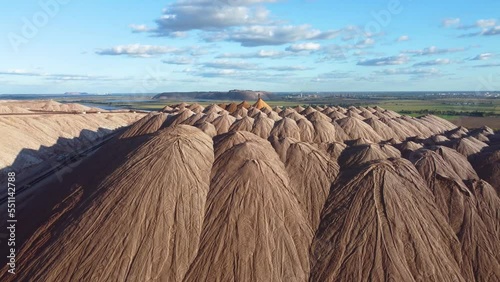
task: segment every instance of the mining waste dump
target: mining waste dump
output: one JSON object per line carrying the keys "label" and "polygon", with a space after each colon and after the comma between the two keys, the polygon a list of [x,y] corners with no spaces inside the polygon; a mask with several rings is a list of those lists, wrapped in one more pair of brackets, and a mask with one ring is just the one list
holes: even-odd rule
{"label": "mining waste dump", "polygon": [[378,107],[313,106],[289,108],[271,107],[260,98],[255,104],[246,102],[205,106],[185,103],[165,106],[162,111],[149,113],[127,128],[67,173],[39,184],[38,191],[19,212],[20,221],[30,223],[19,230],[20,249],[18,255],[16,275],[3,274],[0,281],[500,281],[500,134],[487,127],[473,129],[460,127],[436,116],[409,117]]}

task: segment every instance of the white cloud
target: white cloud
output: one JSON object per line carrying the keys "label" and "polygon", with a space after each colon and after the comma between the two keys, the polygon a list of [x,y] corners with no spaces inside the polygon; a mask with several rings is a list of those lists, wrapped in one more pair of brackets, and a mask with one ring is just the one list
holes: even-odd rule
{"label": "white cloud", "polygon": [[252,70],[257,68],[257,66],[253,64],[248,63],[241,61],[233,62],[235,61],[220,60],[216,60],[216,61],[204,63],[202,67],[211,68],[222,69],[243,70]]}
{"label": "white cloud", "polygon": [[157,26],[156,28],[149,30],[161,36],[176,36],[180,32],[185,32],[193,30],[212,30],[256,24],[269,23],[269,11],[264,7],[257,4],[276,1],[272,0],[231,0],[227,1],[219,0],[212,1],[198,0],[179,0],[170,4],[164,9],[161,17],[156,20]]}
{"label": "white cloud", "polygon": [[120,80],[124,80],[117,78],[113,78],[106,76],[85,75],[77,74],[54,74],[39,72],[29,71],[21,69],[10,69],[12,70],[0,71],[0,76],[21,76],[40,77],[48,80],[59,81],[69,81],[88,80],[103,81]]}
{"label": "white cloud", "polygon": [[403,35],[401,36],[395,41],[400,42],[408,41],[410,39],[408,35]]}
{"label": "white cloud", "polygon": [[491,63],[487,64],[476,65],[473,67],[479,67],[483,68],[484,66],[484,68],[489,67],[500,67],[500,63]]}
{"label": "white cloud", "polygon": [[253,25],[226,32],[220,38],[226,41],[237,42],[246,47],[250,47],[270,45],[280,45],[307,40],[315,40],[330,39],[335,37],[338,35],[337,31],[326,31],[324,32],[313,28],[309,25],[301,25],[297,26],[291,25]]}
{"label": "white cloud", "polygon": [[193,71],[189,73],[195,76],[206,77],[210,78],[213,77],[229,77],[234,76],[238,74],[238,71],[230,69],[220,69],[222,70],[208,71]]}
{"label": "white cloud", "polygon": [[282,58],[284,57],[293,55],[293,53],[280,51],[272,50],[260,50],[256,52],[244,53],[224,53],[217,56],[216,58],[248,58],[275,59]]}
{"label": "white cloud", "polygon": [[378,66],[395,65],[399,65],[407,63],[409,60],[408,56],[400,55],[399,56],[383,57],[372,59],[368,59],[359,61],[356,65],[367,66]]}
{"label": "white cloud", "polygon": [[494,35],[500,35],[500,26],[496,26],[494,27],[493,27],[489,29],[487,29],[482,32],[481,31],[481,35],[491,36]]}
{"label": "white cloud", "polygon": [[481,20],[477,20],[474,24],[466,25],[462,25],[458,26],[458,29],[465,29],[480,28],[484,29],[489,28],[496,26],[497,22],[497,20],[495,19],[479,19]]}
{"label": "white cloud", "polygon": [[192,64],[194,63],[194,59],[190,57],[177,57],[169,59],[163,60],[161,61],[166,64],[181,65],[187,65]]}
{"label": "white cloud", "polygon": [[152,30],[151,28],[143,24],[140,25],[132,24],[129,27],[133,30],[131,31],[138,33],[143,32],[147,32]]}
{"label": "white cloud", "polygon": [[149,57],[157,55],[168,54],[179,54],[185,51],[176,47],[166,46],[145,45],[137,44],[132,44],[130,45],[121,45],[105,49],[98,49],[95,53],[99,55],[125,55],[133,57]]}
{"label": "white cloud", "polygon": [[442,26],[447,27],[455,27],[459,25],[461,21],[461,19],[459,18],[447,18],[442,21]]}
{"label": "white cloud", "polygon": [[38,72],[29,71],[22,69],[11,69],[4,71],[0,71],[0,75],[6,75],[23,76],[42,76],[45,74]]}
{"label": "white cloud", "polygon": [[272,66],[274,67],[269,67],[266,69],[271,70],[287,72],[298,71],[310,70],[311,68],[306,67],[302,66]]}
{"label": "white cloud", "polygon": [[309,51],[316,51],[320,49],[321,47],[321,45],[317,43],[309,42],[307,43],[293,44],[286,48],[286,51],[294,52]]}
{"label": "white cloud", "polygon": [[435,68],[400,68],[398,69],[386,69],[381,71],[377,71],[375,72],[376,74],[385,75],[410,75],[425,76],[436,75],[441,74],[439,70]]}
{"label": "white cloud", "polygon": [[442,65],[447,65],[453,63],[453,61],[449,59],[441,59],[441,58],[439,59],[431,60],[418,63],[414,64],[414,66],[425,66]]}
{"label": "white cloud", "polygon": [[416,55],[421,56],[431,55],[440,54],[450,53],[459,52],[466,50],[466,48],[446,48],[442,49],[435,46],[432,46],[427,48],[416,50],[407,50],[403,51],[403,53]]}
{"label": "white cloud", "polygon": [[372,38],[366,38],[362,40],[361,40],[356,43],[356,47],[357,46],[362,48],[363,47],[369,46],[375,44],[375,40]]}
{"label": "white cloud", "polygon": [[491,59],[494,55],[493,53],[482,53],[472,58],[471,60],[487,60]]}
{"label": "white cloud", "polygon": [[312,82],[330,82],[348,78],[353,77],[353,74],[349,72],[345,72],[333,71],[332,72],[324,73],[320,74],[317,76],[311,79]]}

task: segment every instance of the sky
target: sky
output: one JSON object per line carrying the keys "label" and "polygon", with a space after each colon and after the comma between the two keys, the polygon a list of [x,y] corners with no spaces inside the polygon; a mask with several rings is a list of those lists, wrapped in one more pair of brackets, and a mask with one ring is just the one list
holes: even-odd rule
{"label": "sky", "polygon": [[169,91],[190,91],[244,89],[288,92],[319,91],[500,91],[500,0],[465,1],[461,0],[373,0],[369,1],[345,0],[182,0],[169,1],[149,0],[136,1],[58,0],[6,1],[1,11],[0,32],[0,94],[57,94],[67,92],[112,93],[155,93]]}

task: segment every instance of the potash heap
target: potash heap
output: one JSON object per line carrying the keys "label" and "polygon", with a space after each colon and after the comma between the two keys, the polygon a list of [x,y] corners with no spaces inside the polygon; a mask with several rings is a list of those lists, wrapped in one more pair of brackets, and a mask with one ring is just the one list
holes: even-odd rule
{"label": "potash heap", "polygon": [[246,102],[203,107],[197,104],[167,105],[162,112],[147,115],[62,178],[42,185],[52,193],[47,202],[25,210],[23,214],[40,217],[19,236],[24,245],[18,254],[18,275],[0,277],[2,281],[373,281],[500,281],[500,135],[489,128],[472,129],[458,128],[446,120],[430,115],[417,118],[405,116],[377,107],[320,107],[272,108],[260,99],[254,106]]}

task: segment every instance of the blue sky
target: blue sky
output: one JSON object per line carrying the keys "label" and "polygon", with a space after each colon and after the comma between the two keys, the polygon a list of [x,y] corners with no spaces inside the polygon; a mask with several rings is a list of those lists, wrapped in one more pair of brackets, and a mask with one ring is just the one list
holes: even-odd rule
{"label": "blue sky", "polygon": [[371,91],[469,90],[500,91],[500,0],[461,1],[399,0],[356,1],[352,0],[226,0],[128,1],[26,0],[7,2],[2,10],[0,53],[0,93],[61,93],[72,91],[99,93],[150,93],[173,91],[248,89],[275,91]]}

